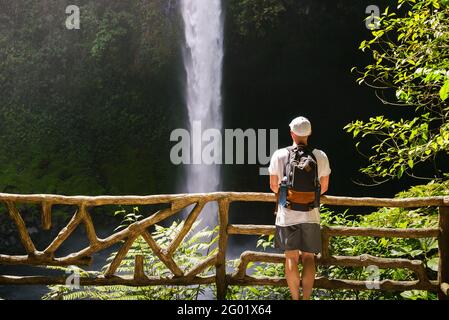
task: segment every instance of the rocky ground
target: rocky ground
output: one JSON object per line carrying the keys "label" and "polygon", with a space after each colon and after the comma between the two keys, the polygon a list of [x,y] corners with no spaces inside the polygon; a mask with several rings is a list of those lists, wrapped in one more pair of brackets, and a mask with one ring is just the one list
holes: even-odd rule
{"label": "rocky ground", "polygon": [[[9,216],[3,212],[0,215],[0,253],[7,253],[4,251],[14,251],[19,250],[23,248],[19,238],[17,228]],[[36,214],[23,214],[22,218],[27,226],[28,232],[33,239],[39,234],[40,216]]]}

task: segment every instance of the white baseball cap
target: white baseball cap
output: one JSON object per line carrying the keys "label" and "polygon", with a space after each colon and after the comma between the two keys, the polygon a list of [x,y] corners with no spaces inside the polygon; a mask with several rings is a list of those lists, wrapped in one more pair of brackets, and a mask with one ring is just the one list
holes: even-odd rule
{"label": "white baseball cap", "polygon": [[300,136],[310,136],[312,132],[311,128],[311,124],[309,120],[306,118],[301,116],[292,120],[289,126],[291,130],[295,135]]}

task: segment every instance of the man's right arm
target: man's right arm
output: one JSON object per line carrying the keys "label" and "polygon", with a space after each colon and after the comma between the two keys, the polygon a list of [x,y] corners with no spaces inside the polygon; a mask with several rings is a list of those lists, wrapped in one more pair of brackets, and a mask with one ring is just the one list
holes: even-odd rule
{"label": "man's right arm", "polygon": [[277,194],[279,190],[279,180],[278,173],[280,169],[279,166],[279,150],[278,150],[273,153],[273,154],[270,161],[270,165],[269,166],[268,171],[270,175],[270,190]]}
{"label": "man's right arm", "polygon": [[270,188],[274,193],[278,193],[279,189],[279,179],[277,175],[270,175]]}

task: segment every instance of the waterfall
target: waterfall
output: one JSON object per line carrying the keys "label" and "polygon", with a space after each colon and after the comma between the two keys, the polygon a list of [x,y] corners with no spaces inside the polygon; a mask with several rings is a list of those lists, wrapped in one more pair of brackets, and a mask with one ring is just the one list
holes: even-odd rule
{"label": "waterfall", "polygon": [[[195,134],[195,130],[200,126],[202,131],[209,129],[216,129],[221,131],[222,127],[221,100],[222,67],[223,55],[223,24],[221,0],[181,0],[181,10],[184,23],[185,39],[184,64],[187,78],[186,85],[186,101],[188,112],[189,123],[192,139],[201,140],[201,134]],[[200,161],[187,166],[185,189],[189,193],[217,191],[220,186],[220,167],[216,164],[205,164]],[[205,214],[201,217],[203,222],[211,226],[216,219],[216,205],[209,204],[207,208],[203,209]],[[192,159],[201,159],[202,148],[192,148]],[[208,141],[202,141],[203,144]]]}

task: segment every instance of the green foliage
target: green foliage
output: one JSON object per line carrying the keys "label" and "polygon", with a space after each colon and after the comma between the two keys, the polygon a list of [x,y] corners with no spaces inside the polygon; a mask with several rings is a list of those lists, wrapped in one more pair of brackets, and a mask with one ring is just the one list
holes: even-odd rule
{"label": "green foliage", "polygon": [[[159,299],[163,300],[176,299],[192,300],[197,298],[207,290],[213,292],[214,285],[170,286],[155,286],[131,287],[118,285],[102,286],[85,286],[78,289],[68,286],[56,285],[49,286],[50,292],[43,297],[43,299],[61,299],[65,300],[84,299],[113,300],[152,300]],[[196,221],[191,230],[174,254],[174,260],[183,270],[189,270],[208,257],[216,253],[217,249],[215,245],[218,239],[217,228],[210,230],[206,227],[198,231],[200,221]],[[117,274],[121,276],[132,276],[134,272],[135,255],[144,255],[144,270],[147,276],[170,277],[171,273],[153,252],[144,239],[140,237],[135,241],[118,268]],[[168,246],[184,225],[184,222],[179,223],[175,221],[168,227],[156,225],[156,229],[151,235],[163,249]],[[123,224],[116,229],[122,229],[144,217],[136,206],[132,211],[128,212],[124,209],[117,211],[115,215],[123,215]],[[102,272],[86,271],[80,269],[80,277],[87,277],[98,276]],[[212,267],[208,267],[198,276],[207,276],[214,272]],[[109,256],[107,260],[111,262],[115,256],[116,252]],[[103,273],[110,264],[106,264],[102,269]],[[67,268],[57,267],[66,272]]]}
{"label": "green foliage", "polygon": [[[369,165],[360,171],[373,178],[401,178],[404,173],[412,174],[417,164],[432,162],[438,154],[447,154],[449,150],[449,107],[447,99],[449,95],[449,58],[447,47],[449,36],[449,7],[436,0],[422,0],[418,1],[398,0],[398,14],[387,8],[380,18],[380,29],[372,31],[373,38],[362,42],[359,49],[372,53],[373,63],[365,67],[358,80],[358,84],[365,83],[376,90],[376,94],[384,104],[409,108],[413,111],[413,116],[409,119],[392,120],[382,116],[372,117],[367,121],[356,120],[344,128],[358,140],[357,147],[362,142],[369,147]],[[390,99],[391,92],[395,94],[396,99]]]}
{"label": "green foliage", "polygon": [[[444,181],[432,181],[425,185],[419,185],[411,187],[407,190],[401,192],[396,195],[400,198],[423,197],[441,196],[445,196],[449,195],[449,179]],[[429,208],[425,211],[432,210],[432,213],[436,213],[436,209]]]}
{"label": "green foliage", "polygon": [[[7,3],[3,1],[0,13],[0,87],[1,95],[0,118],[0,160],[2,164],[0,191],[22,193],[103,194],[136,194],[160,192],[166,188],[167,174],[173,172],[159,154],[168,154],[167,140],[170,132],[170,125],[179,126],[180,97],[173,93],[173,78],[178,76],[177,62],[181,53],[178,47],[180,31],[179,21],[163,0],[146,1],[88,0],[78,3],[81,13],[81,30],[66,30],[65,25],[65,9],[69,1],[40,1],[18,0]],[[159,123],[171,123],[163,127]]]}
{"label": "green foliage", "polygon": [[[226,298],[234,300],[255,300],[259,299],[276,300],[286,300],[290,299],[290,293],[288,287],[266,286],[230,286]],[[255,277],[283,277],[285,276],[283,264],[268,263],[263,262],[257,263],[250,262],[247,267],[247,273]],[[273,236],[263,236],[259,238],[256,247],[261,248],[265,251],[266,249],[274,247]],[[239,259],[229,260],[228,263],[229,267],[236,268],[239,263]]]}
{"label": "green foliage", "polygon": [[[424,261],[430,279],[436,279],[438,267],[438,244],[435,238],[412,239],[359,237],[353,236],[349,237],[333,237],[330,242],[330,254],[335,255],[357,256],[363,254],[369,254],[380,257],[399,257],[409,259],[418,259]],[[347,212],[337,213],[322,206],[321,211],[321,224],[327,226],[375,227],[390,228],[434,228],[438,226],[438,212],[436,208],[421,208],[412,210],[400,208],[383,208],[373,213],[354,216]],[[335,299],[436,299],[436,295],[430,292],[414,290],[401,293],[371,290],[362,291],[346,290],[332,290],[314,289],[313,298],[318,300]],[[228,299],[290,299],[290,294],[288,288],[271,287],[239,287],[235,286],[230,288]],[[333,279],[367,280],[373,274],[369,269],[360,267],[355,268],[334,266],[324,267],[319,266],[317,272],[317,276],[324,276]],[[398,198],[449,195],[449,182],[440,183],[433,181],[426,185],[415,186],[397,195]],[[256,266],[251,265],[250,273],[254,276],[284,277],[284,267],[280,264],[261,263]],[[409,269],[379,269],[380,280],[384,279],[401,280],[415,280],[415,275]],[[268,248],[273,246],[273,237],[262,237],[258,243],[258,247]],[[235,260],[234,265],[239,261]]]}
{"label": "green foliage", "polygon": [[[336,255],[348,255],[353,256],[365,253],[381,257],[397,257],[422,260],[426,265],[428,274],[431,279],[436,279],[438,255],[438,244],[435,238],[410,239],[394,238],[348,237],[334,237],[330,243],[330,253]],[[382,208],[372,214],[352,216],[346,212],[337,214],[325,209],[321,211],[322,225],[337,225],[367,227],[408,228],[434,228],[438,226],[438,212],[436,208],[430,207],[410,210],[402,208]],[[350,290],[344,291],[330,291],[320,290],[321,298],[340,299],[436,299],[435,293],[416,291],[408,291],[400,293],[395,293],[372,291],[355,292]],[[433,181],[426,185],[415,186],[397,195],[398,198],[446,195],[449,194],[449,185],[448,181],[440,183]],[[366,280],[370,273],[364,268],[331,267],[326,269],[320,268],[321,272],[332,278],[342,278],[358,280]],[[411,271],[404,269],[380,269],[380,279],[407,280],[413,280],[416,278]]]}
{"label": "green foliage", "polygon": [[262,37],[266,35],[268,30],[270,30],[278,24],[281,16],[287,9],[285,5],[284,1],[274,0],[263,0],[259,1],[245,0],[232,0],[230,4],[235,21],[235,24],[240,35],[245,36],[252,34]]}
{"label": "green foliage", "polygon": [[[397,257],[422,260],[426,263],[433,263],[437,250],[437,242],[435,238],[424,239],[376,238],[366,237],[336,237],[331,240],[330,253],[334,255],[344,255],[355,256],[363,254],[369,254],[381,257]],[[344,213],[338,214],[328,211],[322,212],[322,225],[337,225],[365,227],[417,228],[426,227],[435,227],[437,223],[437,216],[432,212],[427,212],[419,210],[413,210],[407,211],[395,208],[396,209],[382,209],[372,214],[353,217]],[[366,268],[331,267],[321,271],[331,278],[339,278],[357,280],[366,280],[371,275]],[[371,291],[357,292],[345,291],[343,292],[332,292],[330,297],[365,299],[399,299],[400,295],[395,293]],[[380,279],[407,280],[415,280],[414,276],[411,271],[404,269],[386,269],[380,271]],[[429,268],[430,275],[435,277],[434,268]]]}

